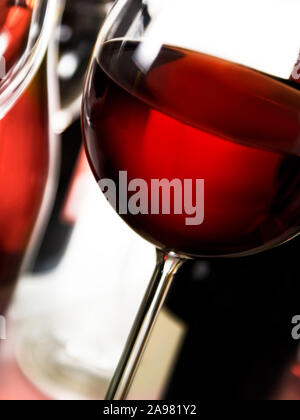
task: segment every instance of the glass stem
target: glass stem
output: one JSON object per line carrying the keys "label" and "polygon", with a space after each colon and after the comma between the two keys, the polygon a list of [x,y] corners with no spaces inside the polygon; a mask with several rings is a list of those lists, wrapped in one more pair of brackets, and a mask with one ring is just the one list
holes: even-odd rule
{"label": "glass stem", "polygon": [[153,328],[160,311],[164,303],[175,274],[186,260],[175,255],[166,253],[157,249],[157,262],[155,270],[141,305],[128,339],[123,353],[107,393],[105,400],[125,400],[128,394],[131,385],[144,352]]}

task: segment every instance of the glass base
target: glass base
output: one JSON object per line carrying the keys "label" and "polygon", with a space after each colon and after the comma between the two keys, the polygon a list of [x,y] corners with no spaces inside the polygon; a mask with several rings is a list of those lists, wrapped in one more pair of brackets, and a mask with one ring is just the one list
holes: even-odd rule
{"label": "glass base", "polygon": [[21,326],[18,332],[18,340],[16,344],[16,355],[18,363],[22,371],[31,382],[35,386],[45,394],[51,398],[58,400],[100,400],[104,399],[113,371],[102,369],[77,358],[69,352],[67,344],[53,333],[52,325],[46,318],[35,319],[30,322],[27,320],[26,324]]}

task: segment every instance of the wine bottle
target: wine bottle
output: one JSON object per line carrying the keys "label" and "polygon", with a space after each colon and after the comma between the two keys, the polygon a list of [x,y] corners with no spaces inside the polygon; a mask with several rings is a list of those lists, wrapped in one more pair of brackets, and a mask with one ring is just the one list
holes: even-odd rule
{"label": "wine bottle", "polygon": [[[75,214],[79,212],[80,199],[77,204],[78,208],[76,213],[74,209],[75,202],[73,198],[73,217],[66,217],[64,207],[68,198],[78,183],[78,179],[82,176],[83,165],[76,171],[76,165],[80,157],[81,144],[82,140],[80,120],[80,99],[85,73],[96,38],[100,27],[112,2],[108,0],[67,0],[60,26],[57,32],[59,59],[57,65],[57,73],[60,92],[61,111],[71,114],[67,124],[61,131],[60,135],[61,151],[60,174],[58,188],[53,209],[36,259],[32,269],[33,273],[43,273],[55,268],[60,262],[68,245],[76,220]],[[73,110],[68,113],[68,109]],[[74,198],[78,194],[74,193]]]}
{"label": "wine bottle", "polygon": [[[171,400],[244,400],[266,400],[300,396],[300,384],[297,374],[299,370],[297,360],[299,342],[292,338],[292,319],[299,314],[299,296],[300,292],[299,275],[300,265],[299,261],[300,239],[299,237],[281,246],[258,255],[236,259],[200,260],[187,262],[178,273],[155,327],[130,392],[129,398],[153,398]],[[288,376],[289,382],[284,380]]]}

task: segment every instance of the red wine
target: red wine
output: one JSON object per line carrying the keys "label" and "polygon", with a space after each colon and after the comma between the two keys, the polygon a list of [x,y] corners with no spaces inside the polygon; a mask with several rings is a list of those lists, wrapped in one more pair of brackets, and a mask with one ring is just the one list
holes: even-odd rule
{"label": "red wine", "polygon": [[5,23],[9,10],[8,2],[5,0],[0,0],[0,27],[2,31],[2,28]]}
{"label": "red wine", "polygon": [[122,215],[125,221],[142,236],[162,248],[192,255],[226,255],[245,252],[266,246],[278,244],[298,232],[300,211],[300,151],[299,122],[300,98],[299,85],[292,81],[278,79],[242,66],[203,54],[164,45],[147,75],[143,74],[135,63],[134,56],[138,43],[131,42],[111,41],[104,44],[99,59],[95,60],[86,85],[83,126],[88,157],[97,181],[104,178],[113,179],[118,187],[119,171],[127,171],[129,180],[140,178],[150,184],[152,179],[205,179],[205,221],[199,226],[186,226],[186,214],[154,214]]}
{"label": "red wine", "polygon": [[24,0],[18,1],[0,0],[0,54],[6,59],[6,71],[8,71],[17,61],[21,56],[25,49],[29,33],[31,18],[35,0]]}
{"label": "red wine", "polygon": [[48,170],[48,114],[46,88],[46,76],[44,66],[31,85],[7,115],[0,122],[0,194],[1,198],[0,205],[0,315],[4,312],[9,302],[9,298],[13,291],[28,242],[38,214],[46,182]]}

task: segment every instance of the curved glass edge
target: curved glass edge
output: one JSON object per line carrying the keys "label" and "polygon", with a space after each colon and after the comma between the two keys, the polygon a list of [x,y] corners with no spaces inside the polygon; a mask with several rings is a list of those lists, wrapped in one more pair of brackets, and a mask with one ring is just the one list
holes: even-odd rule
{"label": "curved glass edge", "polygon": [[3,119],[6,114],[12,107],[34,76],[40,66],[46,51],[51,34],[55,24],[58,7],[60,0],[49,0],[47,4],[42,26],[41,32],[35,43],[35,44],[31,51],[22,63],[11,71],[0,87],[0,120]]}

